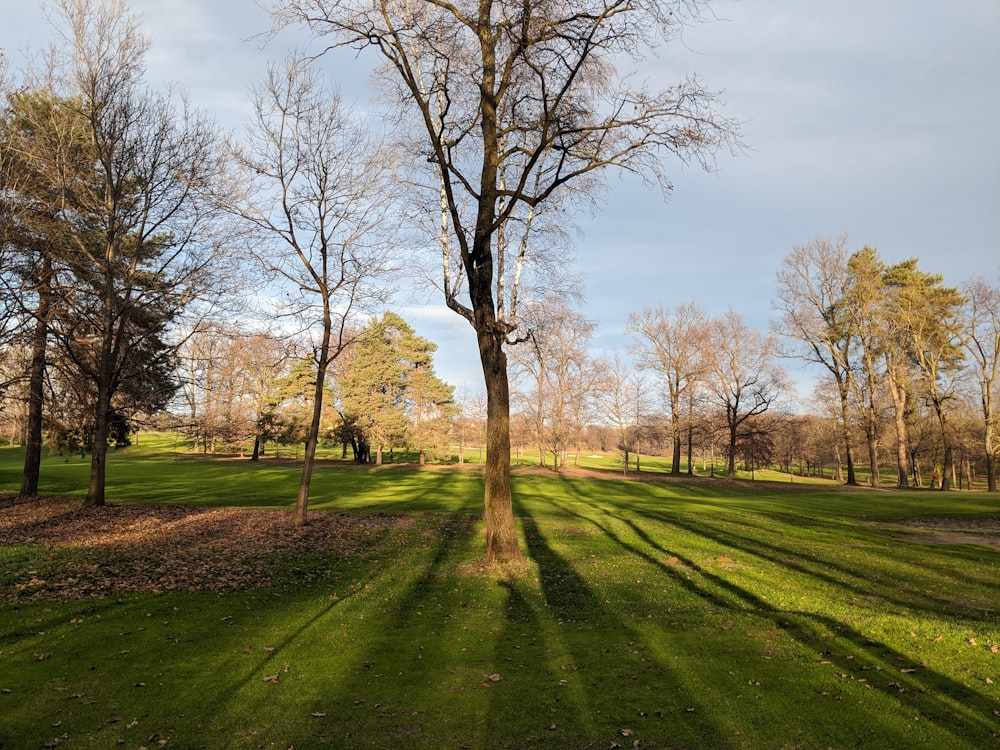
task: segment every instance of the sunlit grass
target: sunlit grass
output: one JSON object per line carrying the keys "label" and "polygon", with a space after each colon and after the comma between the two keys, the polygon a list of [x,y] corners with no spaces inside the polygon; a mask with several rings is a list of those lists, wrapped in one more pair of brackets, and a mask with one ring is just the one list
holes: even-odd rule
{"label": "sunlit grass", "polygon": [[[944,518],[968,523],[999,519],[997,500],[983,493],[877,492],[801,484],[670,479],[655,474],[624,480],[612,471],[604,479],[515,469],[516,511],[527,564],[516,572],[483,570],[482,479],[478,468],[356,467],[330,465],[316,474],[316,511],[411,513],[415,523],[395,529],[357,557],[329,556],[318,579],[296,582],[294,566],[316,563],[311,557],[274,563],[291,566],[272,589],[221,594],[183,592],[58,603],[10,600],[10,588],[0,588],[0,746],[39,747],[58,738],[67,747],[157,746],[178,747],[609,748],[789,748],[986,748],[1000,742],[1000,552],[984,544],[946,543],[914,532],[913,522]],[[120,501],[290,508],[298,478],[296,466],[196,457],[146,440],[110,458],[109,499]],[[41,576],[67,552],[22,545],[0,549],[1,582],[30,570]],[[43,492],[80,495],[87,476],[86,461],[46,458]],[[0,490],[17,487],[17,451],[0,451]]]}

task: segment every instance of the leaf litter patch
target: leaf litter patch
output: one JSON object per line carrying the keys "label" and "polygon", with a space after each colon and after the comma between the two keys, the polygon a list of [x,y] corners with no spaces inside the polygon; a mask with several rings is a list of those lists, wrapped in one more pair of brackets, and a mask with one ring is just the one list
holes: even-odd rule
{"label": "leaf litter patch", "polygon": [[1000,518],[972,519],[944,518],[915,518],[902,522],[898,528],[900,536],[906,540],[933,544],[956,545],[981,545],[1000,550]]}
{"label": "leaf litter patch", "polygon": [[[188,590],[218,591],[263,588],[275,585],[277,577],[289,574],[281,567],[298,559],[323,557],[331,561],[364,555],[391,530],[412,524],[412,520],[401,516],[350,516],[313,512],[306,527],[292,526],[289,514],[280,511],[236,508],[207,508],[155,505],[112,505],[84,509],[79,498],[48,497],[27,500],[0,497],[0,547],[35,546],[45,550],[27,561],[5,581],[0,581],[0,593],[9,601],[36,599],[67,601],[80,598],[105,598],[125,593]],[[300,572],[304,578],[316,573]]]}

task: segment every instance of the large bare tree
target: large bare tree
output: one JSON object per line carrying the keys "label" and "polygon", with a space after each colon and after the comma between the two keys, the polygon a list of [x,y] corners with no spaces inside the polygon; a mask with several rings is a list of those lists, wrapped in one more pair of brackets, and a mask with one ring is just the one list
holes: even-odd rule
{"label": "large bare tree", "polygon": [[290,24],[306,24],[317,37],[333,45],[373,50],[383,61],[378,73],[391,102],[412,125],[407,167],[441,209],[439,231],[445,303],[474,326],[485,381],[488,411],[485,504],[487,561],[507,562],[520,557],[510,486],[510,424],[506,345],[524,336],[517,315],[522,270],[530,267],[538,249],[528,240],[539,218],[551,206],[567,205],[569,196],[593,191],[603,171],[615,166],[669,184],[664,168],[665,155],[709,165],[713,152],[735,138],[736,125],[715,113],[716,97],[691,77],[660,91],[632,84],[614,66],[645,57],[659,42],[675,38],[684,24],[701,12],[696,0],[584,0],[574,3],[545,0],[278,0],[274,13],[276,30]]}
{"label": "large bare tree", "polygon": [[773,337],[747,325],[739,314],[730,309],[726,314],[712,321],[705,344],[705,353],[708,373],[706,384],[716,404],[723,408],[728,435],[728,478],[734,478],[737,446],[744,433],[744,428],[750,420],[766,412],[787,389],[787,376],[773,361],[776,344]]}
{"label": "large bare tree", "polygon": [[392,266],[387,239],[387,211],[391,203],[386,164],[377,142],[335,92],[323,86],[316,70],[289,60],[284,66],[272,66],[265,80],[254,91],[254,112],[244,142],[234,145],[233,154],[242,174],[229,207],[250,226],[250,242],[255,255],[282,290],[281,310],[301,322],[311,337],[314,373],[311,417],[307,431],[305,456],[293,520],[298,526],[307,522],[309,496],[326,390],[325,380],[329,367],[354,337],[354,316],[384,302],[386,275]]}
{"label": "large bare tree", "polygon": [[774,326],[775,332],[789,341],[791,345],[785,350],[786,355],[819,364],[831,374],[838,395],[840,432],[847,468],[846,484],[857,485],[851,436],[851,395],[850,380],[854,361],[856,338],[844,292],[849,284],[847,239],[845,234],[834,239],[818,238],[809,243],[795,246],[784,259],[777,273],[777,299],[774,306],[780,317]]}

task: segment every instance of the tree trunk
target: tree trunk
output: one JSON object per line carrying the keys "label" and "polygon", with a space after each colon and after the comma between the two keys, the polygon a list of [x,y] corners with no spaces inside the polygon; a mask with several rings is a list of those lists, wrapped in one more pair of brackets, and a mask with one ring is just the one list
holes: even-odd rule
{"label": "tree trunk", "polygon": [[487,527],[486,563],[501,563],[514,561],[521,558],[516,525],[513,514],[510,478],[509,388],[506,357],[501,344],[490,331],[481,330],[477,333],[487,395],[487,415],[484,513]]}
{"label": "tree trunk", "polygon": [[323,331],[319,354],[317,358],[317,366],[312,415],[305,449],[302,474],[292,524],[298,526],[304,526],[307,522],[308,507],[312,473],[314,465],[323,406],[323,400],[326,370],[329,364],[329,357],[332,322],[328,296],[323,301],[324,314]]}
{"label": "tree trunk", "polygon": [[734,422],[730,417],[729,430],[728,463],[727,472],[727,478],[734,479],[736,474],[735,468],[736,446],[737,440],[738,424]]}
{"label": "tree trunk", "polygon": [[87,495],[84,503],[85,507],[97,507],[105,505],[106,469],[108,446],[111,389],[106,382],[99,383],[97,402],[94,415],[95,419],[90,478]]}
{"label": "tree trunk", "polygon": [[942,475],[940,489],[944,491],[949,491],[954,478],[954,450],[944,408],[939,398],[933,398],[932,402],[938,421],[941,432],[941,438],[943,450],[943,458]]}
{"label": "tree trunk", "polygon": [[[848,384],[838,372],[837,377],[837,384],[840,400],[841,417],[840,421],[841,435],[846,455],[847,471],[847,477],[846,484],[850,486],[857,486],[851,437],[850,422],[850,414]],[[840,467],[838,462],[838,476],[840,473]]]}
{"label": "tree trunk", "polygon": [[680,419],[679,394],[672,398],[671,422],[672,432],[672,453],[671,476],[679,476],[681,473],[682,433]]}
{"label": "tree trunk", "polygon": [[253,462],[257,462],[259,461],[261,442],[261,437],[259,433],[254,435],[254,444],[251,459],[249,459]]}
{"label": "tree trunk", "polygon": [[886,360],[887,368],[886,379],[893,402],[896,434],[897,440],[897,488],[905,488],[909,487],[909,463],[908,430],[906,420],[907,399],[908,395],[904,384],[897,381],[887,355]]}
{"label": "tree trunk", "polygon": [[879,473],[877,431],[877,416],[874,410],[874,406],[870,406],[867,411],[865,431],[866,435],[869,455],[870,477],[871,487],[876,488],[881,485]]}
{"label": "tree trunk", "polygon": [[50,283],[52,271],[51,258],[46,255],[43,260],[42,275],[40,281],[37,314],[32,342],[32,356],[29,370],[28,410],[24,444],[26,448],[22,478],[19,496],[23,498],[36,497],[38,493],[42,447],[42,436],[44,397],[44,386],[49,328],[48,324],[52,297]]}
{"label": "tree trunk", "polygon": [[993,493],[997,492],[997,465],[998,459],[993,451],[993,447],[996,440],[994,434],[994,427],[987,418],[985,436],[986,454],[987,486],[987,491]]}

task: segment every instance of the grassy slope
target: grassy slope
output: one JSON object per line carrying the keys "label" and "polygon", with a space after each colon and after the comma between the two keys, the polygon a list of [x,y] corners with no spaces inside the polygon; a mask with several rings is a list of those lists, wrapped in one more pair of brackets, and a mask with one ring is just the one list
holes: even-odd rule
{"label": "grassy slope", "polygon": [[[873,492],[712,482],[627,481],[524,473],[516,475],[517,510],[531,564],[522,575],[507,577],[476,570],[483,545],[477,471],[331,468],[316,475],[316,509],[413,513],[417,523],[386,536],[361,557],[301,561],[324,569],[314,581],[255,592],[134,595],[115,601],[0,604],[0,690],[0,747],[38,747],[59,737],[64,747],[153,746],[165,738],[168,747],[551,748],[638,746],[645,748],[983,748],[1000,742],[1000,618],[1000,552],[980,545],[930,545],[900,531],[912,517],[998,518],[998,500],[981,493]],[[140,501],[290,507],[297,479],[295,468],[175,456],[152,444],[111,458],[108,495]],[[46,459],[43,492],[78,492],[86,462]],[[40,548],[0,549],[0,593],[18,573],[40,566],[51,552]],[[17,488],[17,452],[0,451],[0,490]]]}

